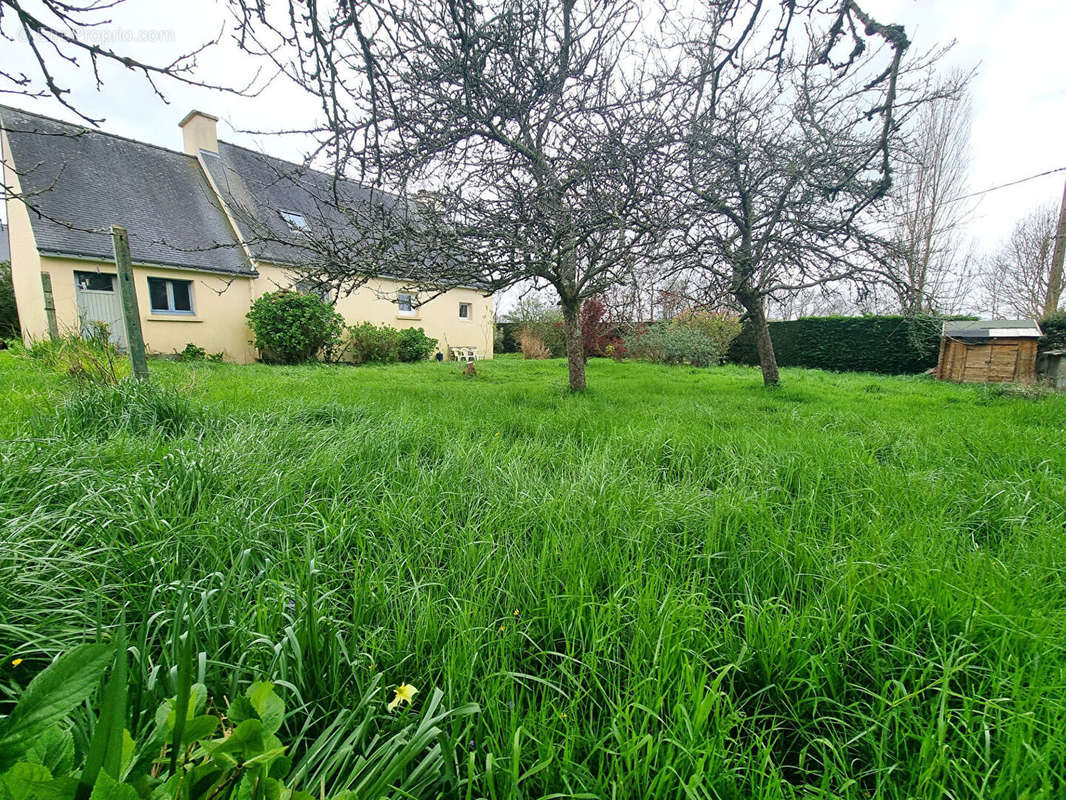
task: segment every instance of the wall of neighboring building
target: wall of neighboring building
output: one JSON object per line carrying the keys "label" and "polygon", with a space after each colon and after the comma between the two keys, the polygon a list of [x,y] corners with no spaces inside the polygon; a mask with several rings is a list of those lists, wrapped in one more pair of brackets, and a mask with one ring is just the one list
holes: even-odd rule
{"label": "wall of neighboring building", "polygon": [[[365,321],[397,328],[422,327],[427,335],[438,340],[438,349],[449,359],[451,347],[476,347],[479,358],[491,358],[493,354],[494,311],[492,299],[473,289],[453,289],[420,305],[412,314],[401,314],[394,299],[397,292],[403,288],[399,282],[377,278],[350,295],[339,298],[336,307],[349,325]],[[290,288],[294,282],[293,278],[283,267],[261,263],[256,266],[261,275],[255,282],[256,296],[281,288]],[[459,318],[459,303],[469,303],[471,307],[471,319]],[[429,294],[424,292],[423,297],[430,298]]]}
{"label": "wall of neighboring building", "polygon": [[[134,271],[143,336],[149,354],[170,355],[181,351],[188,342],[202,347],[210,353],[223,352],[227,361],[247,363],[255,360],[255,352],[250,343],[252,336],[245,319],[252,297],[253,278],[148,266],[135,266]],[[115,275],[114,263],[76,259],[41,256],[41,268],[51,273],[58,328],[62,332],[78,332],[80,328],[74,272],[99,272]],[[193,310],[192,314],[174,314],[153,312],[151,308],[148,281],[149,277],[190,281]]]}
{"label": "wall of neighboring building", "polygon": [[[44,306],[40,260],[35,242],[27,208],[21,201],[9,198],[6,202],[9,237],[12,279],[23,338],[27,344],[35,339],[45,338],[48,332]],[[4,183],[16,194],[22,191],[17,173],[13,170],[8,160],[10,151],[6,131],[0,131],[0,143],[3,149],[3,169]]]}

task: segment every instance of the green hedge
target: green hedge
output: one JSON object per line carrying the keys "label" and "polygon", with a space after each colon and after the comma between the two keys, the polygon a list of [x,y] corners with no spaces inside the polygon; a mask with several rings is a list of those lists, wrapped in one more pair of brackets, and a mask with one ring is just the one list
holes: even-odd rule
{"label": "green hedge", "polygon": [[1044,334],[1038,343],[1040,351],[1066,348],[1066,311],[1059,311],[1043,319],[1039,323]]}
{"label": "green hedge", "polygon": [[[839,316],[802,318],[794,321],[780,321],[768,323],[779,366],[798,366],[836,371],[864,371],[891,374],[919,373],[936,366],[942,326],[945,319],[976,319],[972,317],[906,316],[877,316],[849,317]],[[727,358],[734,363],[754,365],[759,364],[754,334],[750,326],[746,325],[730,348]]]}

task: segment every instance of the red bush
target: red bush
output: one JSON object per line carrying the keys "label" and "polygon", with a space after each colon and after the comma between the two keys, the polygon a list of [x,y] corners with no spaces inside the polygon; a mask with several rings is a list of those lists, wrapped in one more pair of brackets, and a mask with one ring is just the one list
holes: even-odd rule
{"label": "red bush", "polygon": [[599,298],[593,297],[585,300],[582,306],[580,318],[584,353],[585,358],[604,356],[606,347],[614,340],[612,327],[606,320],[606,306]]}

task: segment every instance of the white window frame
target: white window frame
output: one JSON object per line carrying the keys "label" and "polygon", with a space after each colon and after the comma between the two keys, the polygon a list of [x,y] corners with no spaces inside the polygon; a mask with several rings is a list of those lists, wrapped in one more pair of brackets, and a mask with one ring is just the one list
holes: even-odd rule
{"label": "white window frame", "polygon": [[[469,302],[459,302],[459,308],[458,312],[460,321],[471,321],[473,314],[473,304]],[[467,313],[463,315],[464,307]]]}
{"label": "white window frame", "polygon": [[[155,276],[148,276],[147,280],[149,283],[154,280],[163,282],[165,286],[168,304],[168,309],[157,309],[152,306],[152,296],[150,286],[148,293],[151,314],[192,316],[196,314],[196,307],[193,289],[193,281],[189,280],[172,278],[162,278]],[[174,283],[179,281],[188,284],[190,306],[190,310],[180,310],[175,308],[174,291]]]}
{"label": "white window frame", "polygon": [[[415,301],[415,294],[405,292],[401,292],[396,295],[397,315],[413,316],[416,312]],[[407,308],[402,307],[406,301]]]}

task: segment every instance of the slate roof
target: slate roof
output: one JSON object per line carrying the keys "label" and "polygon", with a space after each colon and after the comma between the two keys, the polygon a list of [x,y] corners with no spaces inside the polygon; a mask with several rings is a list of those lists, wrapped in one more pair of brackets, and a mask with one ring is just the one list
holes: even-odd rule
{"label": "slate roof", "polygon": [[962,339],[1017,338],[1038,338],[1043,334],[1036,320],[1028,320],[990,320],[968,321],[949,321],[944,323],[943,334],[949,338]]}
{"label": "slate roof", "polygon": [[38,248],[42,253],[112,260],[113,254],[109,227],[115,223],[128,228],[133,263],[252,275],[257,274],[246,257],[219,202],[195,158],[181,153],[0,105],[0,123],[7,131],[12,160],[20,175],[23,194],[29,195],[31,223]]}
{"label": "slate roof", "polygon": [[362,205],[390,205],[398,199],[381,191],[372,191],[353,181],[341,180],[336,184],[340,202],[333,200],[333,175],[225,142],[220,140],[218,153],[200,151],[203,161],[255,259],[282,264],[298,264],[308,259],[308,252],[299,245],[299,236],[281,216],[281,212],[300,214],[319,234],[328,229],[339,230],[349,226],[349,221],[340,208],[354,209]]}
{"label": "slate roof", "polygon": [[10,261],[10,252],[7,227],[2,223],[0,223],[0,263]]}

